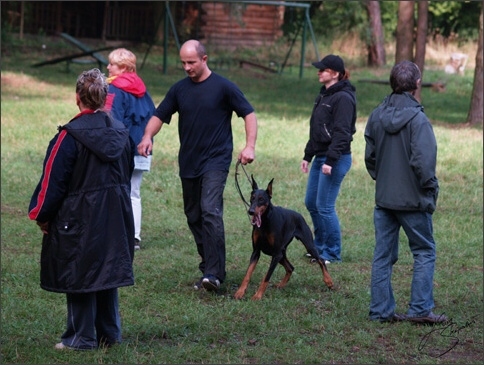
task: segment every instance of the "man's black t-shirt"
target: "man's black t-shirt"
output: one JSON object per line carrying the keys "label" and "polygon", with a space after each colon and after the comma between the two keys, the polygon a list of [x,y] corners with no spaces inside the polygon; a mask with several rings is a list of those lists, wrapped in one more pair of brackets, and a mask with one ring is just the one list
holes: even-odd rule
{"label": "man's black t-shirt", "polygon": [[179,81],[172,86],[156,110],[155,115],[164,123],[169,124],[174,113],[179,112],[178,128],[180,141],[179,159],[180,178],[195,178],[211,170],[219,170],[228,171],[232,159],[233,145],[231,119],[234,111],[238,117],[243,118],[254,111],[254,110],[241,91],[234,83],[219,75],[212,72],[206,80],[198,83],[194,82],[188,77]]}

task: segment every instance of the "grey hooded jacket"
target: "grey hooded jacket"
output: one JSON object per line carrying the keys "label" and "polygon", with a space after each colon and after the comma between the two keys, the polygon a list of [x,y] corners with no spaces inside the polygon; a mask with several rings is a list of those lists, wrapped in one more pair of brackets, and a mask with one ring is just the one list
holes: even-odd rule
{"label": "grey hooded jacket", "polygon": [[423,106],[409,93],[388,95],[380,105],[373,111],[368,120],[364,134],[366,142],[365,157],[365,163],[368,173],[376,182],[375,201],[378,206],[388,209],[410,211],[420,211],[432,213],[435,211],[439,188],[436,172],[437,145],[432,126],[425,114]]}

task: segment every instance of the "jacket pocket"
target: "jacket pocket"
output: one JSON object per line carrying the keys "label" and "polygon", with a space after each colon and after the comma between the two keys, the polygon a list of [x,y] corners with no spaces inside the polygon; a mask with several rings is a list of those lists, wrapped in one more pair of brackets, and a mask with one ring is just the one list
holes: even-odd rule
{"label": "jacket pocket", "polygon": [[331,142],[332,138],[332,129],[325,123],[323,123],[320,129],[320,142],[325,143],[325,144]]}
{"label": "jacket pocket", "polygon": [[83,230],[82,224],[75,219],[65,220],[67,219],[59,219],[56,224],[57,238],[57,258],[61,260],[65,260],[69,261],[74,260],[79,253],[80,246],[83,239]]}

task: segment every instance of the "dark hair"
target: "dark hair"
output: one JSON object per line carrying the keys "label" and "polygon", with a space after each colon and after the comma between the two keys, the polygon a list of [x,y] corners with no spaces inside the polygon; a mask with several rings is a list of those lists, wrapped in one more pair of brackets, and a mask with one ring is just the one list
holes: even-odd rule
{"label": "dark hair", "polygon": [[95,68],[90,70],[82,72],[78,77],[76,85],[76,92],[79,96],[81,102],[90,109],[95,110],[104,107],[108,91],[108,84],[105,76],[99,69]]}
{"label": "dark hair", "polygon": [[390,84],[392,89],[394,93],[400,94],[404,92],[410,92],[416,90],[418,87],[418,80],[421,79],[421,72],[418,66],[414,63],[408,60],[404,60],[394,66],[391,71],[390,76]]}

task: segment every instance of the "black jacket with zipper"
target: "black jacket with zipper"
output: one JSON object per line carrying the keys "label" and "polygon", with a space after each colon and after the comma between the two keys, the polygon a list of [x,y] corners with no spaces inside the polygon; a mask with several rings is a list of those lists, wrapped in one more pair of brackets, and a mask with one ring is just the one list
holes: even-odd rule
{"label": "black jacket with zipper", "polygon": [[320,157],[326,156],[326,164],[333,167],[337,162],[342,154],[346,154],[351,153],[351,143],[356,129],[355,125],[356,121],[356,96],[354,86],[347,80],[342,80],[327,89],[324,85],[315,101],[310,121],[310,127],[309,140],[306,145],[304,152],[304,160],[311,162],[314,156]]}

